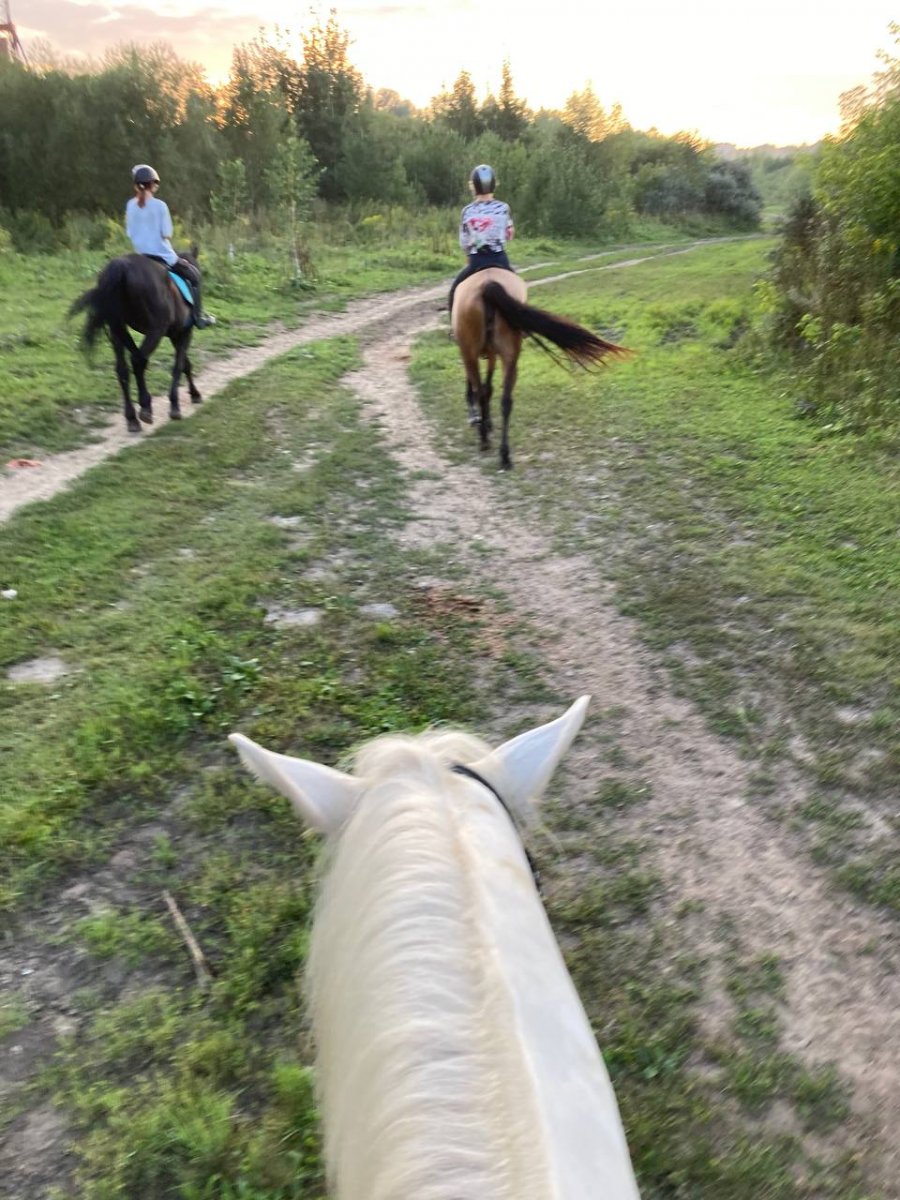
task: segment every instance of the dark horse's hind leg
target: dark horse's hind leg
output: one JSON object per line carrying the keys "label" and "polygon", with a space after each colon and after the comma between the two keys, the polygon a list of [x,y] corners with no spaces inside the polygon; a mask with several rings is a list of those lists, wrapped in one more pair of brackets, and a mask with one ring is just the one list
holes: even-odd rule
{"label": "dark horse's hind leg", "polygon": [[193,404],[198,404],[202,403],[202,394],[196,386],[193,377],[191,360],[186,353],[184,363],[184,373],[187,380],[190,398]]}
{"label": "dark horse's hind leg", "polygon": [[[175,420],[181,419],[181,413],[179,401],[179,385],[182,374],[186,372],[189,364],[187,354],[190,343],[193,327],[189,326],[171,339],[175,350],[175,357],[172,369],[169,393],[170,407],[170,419]],[[196,390],[191,377],[190,381],[192,401]]]}
{"label": "dark horse's hind leg", "polygon": [[115,369],[122,393],[125,419],[127,428],[130,432],[140,432],[141,428],[140,422],[130,396],[130,374],[125,352],[126,346],[130,341],[132,349],[137,349],[124,326],[112,326],[109,331],[110,340],[113,347],[115,359]]}

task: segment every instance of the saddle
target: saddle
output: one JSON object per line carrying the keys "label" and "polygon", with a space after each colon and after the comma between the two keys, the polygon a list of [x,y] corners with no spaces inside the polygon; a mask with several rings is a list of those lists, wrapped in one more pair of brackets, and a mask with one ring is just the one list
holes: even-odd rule
{"label": "saddle", "polygon": [[168,271],[168,278],[178,289],[184,299],[189,306],[193,306],[193,297],[189,285],[185,279],[171,271]]}

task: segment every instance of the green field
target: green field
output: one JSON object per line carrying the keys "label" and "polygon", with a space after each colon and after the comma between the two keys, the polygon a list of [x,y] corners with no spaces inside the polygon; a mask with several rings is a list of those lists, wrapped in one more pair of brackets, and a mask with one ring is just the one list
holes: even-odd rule
{"label": "green field", "polygon": [[[528,706],[563,701],[535,651],[534,630],[505,606],[499,581],[446,563],[446,553],[403,550],[392,536],[414,517],[407,478],[340,379],[359,362],[356,342],[338,340],[301,349],[228,389],[189,421],[162,430],[140,449],[97,468],[60,498],[22,511],[0,531],[3,586],[17,589],[0,626],[0,876],[10,991],[0,1002],[0,1038],[26,1047],[27,1072],[0,1096],[0,1116],[13,1139],[31,1115],[52,1105],[64,1125],[27,1197],[53,1193],[93,1200],[314,1200],[323,1193],[308,1027],[295,980],[304,963],[317,851],[280,800],[248,779],[225,742],[235,727],[271,746],[334,764],[360,739],[437,722],[501,727]],[[833,885],[894,916],[900,907],[897,849],[898,501],[896,457],[876,441],[825,438],[792,415],[790,381],[762,370],[742,340],[767,244],[724,244],[533,289],[532,301],[608,332],[637,352],[632,361],[595,374],[567,373],[526,348],[511,429],[516,472],[498,477],[493,455],[479,460],[501,506],[539,527],[558,549],[588,555],[672,682],[753,765],[753,799],[833,872]],[[642,799],[616,766],[615,712],[606,712],[611,737],[590,822],[581,828],[558,801],[547,818],[560,843],[542,851],[554,882],[549,908],[616,1085],[644,1200],[880,1200],[839,1067],[808,1067],[781,1046],[785,947],[752,958],[722,935],[732,1019],[726,1035],[711,1040],[697,1019],[705,972],[643,847],[622,834],[616,815]],[[83,366],[57,318],[97,265],[85,259],[26,260],[0,257],[3,290],[0,440],[8,452],[50,451],[79,442],[98,414],[116,406],[110,365]],[[203,344],[209,355],[263,336],[271,318],[295,324],[311,306],[450,274],[448,266],[347,262],[312,299],[212,289],[222,322]],[[445,458],[479,462],[464,418],[460,363],[443,330],[419,342],[410,369]],[[162,899],[174,895],[216,973],[201,989]],[[10,682],[8,668],[54,655],[68,671],[51,684]],[[802,811],[785,810],[773,782],[786,763],[809,781]],[[64,1028],[33,995],[33,977],[52,975],[66,1000]],[[527,260],[576,268],[587,248],[532,245]],[[465,604],[431,602],[422,581],[449,573]],[[487,655],[484,638],[504,610],[503,649]],[[566,886],[589,859],[594,873],[583,887]]]}

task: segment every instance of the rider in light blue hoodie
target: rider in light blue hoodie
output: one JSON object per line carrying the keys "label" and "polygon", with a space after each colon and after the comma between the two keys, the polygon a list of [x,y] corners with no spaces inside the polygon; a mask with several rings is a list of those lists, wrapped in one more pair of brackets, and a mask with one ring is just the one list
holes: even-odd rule
{"label": "rider in light blue hoodie", "polygon": [[169,242],[173,232],[172,219],[167,205],[154,194],[161,183],[157,172],[148,164],[138,164],[132,170],[134,195],[126,204],[126,230],[135,251],[162,263],[188,283],[193,297],[193,320],[196,327],[205,328],[215,323],[215,318],[203,313],[201,297],[201,276],[197,267],[186,259],[179,257]]}

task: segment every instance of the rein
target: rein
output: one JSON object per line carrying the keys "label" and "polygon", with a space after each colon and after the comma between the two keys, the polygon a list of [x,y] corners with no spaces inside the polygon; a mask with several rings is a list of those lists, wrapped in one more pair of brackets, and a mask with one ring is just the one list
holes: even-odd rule
{"label": "rein", "polygon": [[[451,772],[468,778],[483,786],[494,796],[507,815],[521,841],[522,836],[514,815],[512,811],[502,796],[490,782],[473,769],[463,764],[453,764],[450,768]],[[539,895],[543,898],[542,883],[540,873],[531,854],[522,840],[522,847],[531,872],[534,883]]]}

